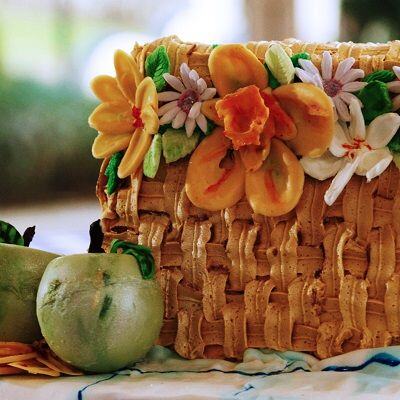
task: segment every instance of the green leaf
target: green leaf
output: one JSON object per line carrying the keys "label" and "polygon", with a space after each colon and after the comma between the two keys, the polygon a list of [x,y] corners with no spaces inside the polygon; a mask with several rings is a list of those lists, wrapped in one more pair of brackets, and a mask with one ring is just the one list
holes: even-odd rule
{"label": "green leaf", "polygon": [[278,81],[280,84],[284,85],[293,82],[295,74],[295,70],[291,59],[285,51],[282,46],[277,44],[273,44],[266,53],[265,58],[265,62],[269,69]]}
{"label": "green leaf", "polygon": [[107,182],[107,194],[110,195],[115,192],[116,189],[120,180],[117,174],[118,168],[123,156],[123,152],[118,152],[113,155],[110,159],[109,163],[105,171],[105,174],[108,179]]}
{"label": "green leaf", "polygon": [[174,162],[182,158],[191,153],[196,148],[200,135],[196,130],[191,137],[187,137],[185,129],[168,129],[162,136],[162,142],[163,154],[166,161],[168,163]]}
{"label": "green leaf", "polygon": [[268,86],[272,88],[272,89],[276,89],[277,87],[281,86],[281,85],[277,79],[275,77],[271,71],[265,63],[264,66],[266,69],[268,73],[269,81]]}
{"label": "green leaf", "polygon": [[378,70],[364,77],[363,81],[366,82],[379,81],[385,83],[387,83],[395,80],[396,76],[394,72],[390,70]]}
{"label": "green leaf", "polygon": [[15,227],[8,223],[0,220],[0,243],[12,244],[22,246],[26,245],[25,244],[25,242],[22,236],[17,230]]}
{"label": "green leaf", "polygon": [[300,53],[298,53],[290,57],[293,65],[296,68],[301,68],[300,64],[299,63],[299,59],[303,59],[310,60],[311,58],[309,54],[310,53],[304,52]]}
{"label": "green leaf", "polygon": [[161,45],[156,48],[146,59],[145,63],[145,67],[146,75],[151,77],[155,84],[158,93],[166,87],[166,82],[163,76],[164,73],[170,73],[170,61],[165,46]]}
{"label": "green leaf", "polygon": [[399,130],[391,140],[388,145],[389,148],[392,153],[400,155],[400,132]]}
{"label": "green leaf", "polygon": [[388,89],[385,83],[378,81],[372,81],[365,86],[358,94],[358,98],[360,99],[363,104],[362,110],[366,124],[368,124],[374,119],[380,115],[390,112],[392,108],[392,103]]}
{"label": "green leaf", "polygon": [[150,178],[154,178],[156,176],[159,166],[161,158],[162,150],[162,137],[160,134],[156,134],[153,138],[151,145],[145,156],[143,166],[143,171],[144,175]]}
{"label": "green leaf", "polygon": [[118,253],[118,250],[122,250],[122,254],[126,254],[131,255],[135,258],[138,263],[143,279],[147,279],[146,280],[154,278],[155,274],[155,263],[152,254],[151,250],[147,247],[140,245],[116,239],[112,241],[111,246],[110,253]]}

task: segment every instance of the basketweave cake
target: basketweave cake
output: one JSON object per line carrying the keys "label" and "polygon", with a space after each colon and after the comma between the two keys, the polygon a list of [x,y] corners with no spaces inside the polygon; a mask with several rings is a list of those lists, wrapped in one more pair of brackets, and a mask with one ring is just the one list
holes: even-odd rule
{"label": "basketweave cake", "polygon": [[136,44],[131,55],[118,50],[115,55],[116,77],[100,76],[93,80],[92,89],[101,102],[88,121],[99,133],[93,145],[93,156],[104,159],[97,185],[97,194],[102,207],[101,223],[104,235],[103,248],[107,251],[115,238],[148,246],[152,249],[165,302],[164,324],[158,344],[172,347],[184,358],[217,358],[240,359],[247,348],[264,348],[310,352],[322,359],[360,348],[387,346],[400,343],[400,202],[399,171],[395,163],[400,149],[399,117],[400,97],[400,41],[378,44],[333,43],[329,44],[305,43],[297,40],[250,42],[245,45],[208,45],[182,42],[173,35],[145,45]]}

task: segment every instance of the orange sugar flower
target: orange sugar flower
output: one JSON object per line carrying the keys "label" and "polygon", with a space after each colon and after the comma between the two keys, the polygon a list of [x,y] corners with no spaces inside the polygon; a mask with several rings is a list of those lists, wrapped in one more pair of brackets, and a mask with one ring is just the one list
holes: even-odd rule
{"label": "orange sugar flower", "polygon": [[227,95],[216,103],[215,107],[219,117],[224,120],[225,136],[231,139],[235,150],[248,145],[260,145],[260,136],[269,117],[269,110],[265,105],[258,86],[252,85],[239,89],[233,93]]}

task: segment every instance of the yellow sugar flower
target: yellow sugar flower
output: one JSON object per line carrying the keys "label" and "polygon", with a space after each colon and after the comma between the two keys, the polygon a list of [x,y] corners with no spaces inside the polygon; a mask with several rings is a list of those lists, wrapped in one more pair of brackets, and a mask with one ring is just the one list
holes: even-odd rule
{"label": "yellow sugar flower", "polygon": [[91,88],[98,99],[102,102],[89,117],[89,125],[100,132],[93,144],[92,151],[94,158],[106,158],[119,151],[126,150],[118,169],[118,175],[121,179],[135,173],[141,165],[151,143],[153,134],[157,133],[159,127],[157,90],[153,81],[150,77],[144,78],[133,58],[121,50],[116,50],[114,57],[114,62],[116,73],[116,78],[106,75],[97,76],[91,83]]}

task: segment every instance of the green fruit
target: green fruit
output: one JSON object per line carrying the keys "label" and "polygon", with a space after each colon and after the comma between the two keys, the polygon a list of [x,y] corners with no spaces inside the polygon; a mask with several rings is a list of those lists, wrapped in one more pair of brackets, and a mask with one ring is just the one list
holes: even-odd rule
{"label": "green fruit", "polygon": [[46,267],[49,262],[59,255],[17,245],[4,244],[0,244],[0,341],[14,341],[30,343],[42,337],[36,315],[36,295],[40,280]]}
{"label": "green fruit", "polygon": [[83,370],[101,373],[114,371],[128,366],[145,356],[158,337],[163,319],[163,302],[162,293],[157,281],[153,279],[143,279],[137,262],[133,256],[124,254],[83,254],[60,257],[49,264],[40,283],[37,298],[37,314],[43,335],[51,349],[63,360]]}
{"label": "green fruit", "polygon": [[163,154],[166,161],[168,163],[174,162],[184,157],[189,154],[195,149],[199,139],[199,133],[195,131],[191,137],[187,137],[186,133],[184,129],[176,129],[168,128],[162,136],[162,142]]}

